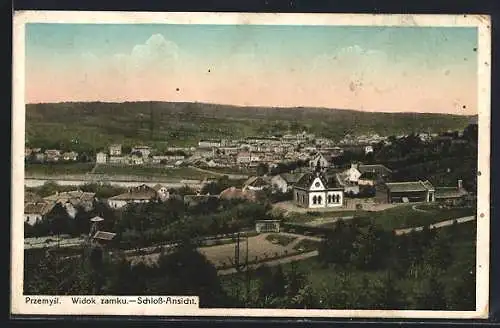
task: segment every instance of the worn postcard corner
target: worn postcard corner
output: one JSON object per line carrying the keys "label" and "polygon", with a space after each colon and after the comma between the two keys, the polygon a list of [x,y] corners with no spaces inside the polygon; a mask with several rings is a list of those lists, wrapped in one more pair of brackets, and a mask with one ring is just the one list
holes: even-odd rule
{"label": "worn postcard corner", "polygon": [[26,11],[14,14],[13,63],[13,130],[25,132],[13,134],[12,181],[12,313],[28,315],[132,315],[319,318],[326,317],[426,319],[487,319],[489,306],[490,134],[491,27],[488,15],[251,14],[247,13],[157,13]]}

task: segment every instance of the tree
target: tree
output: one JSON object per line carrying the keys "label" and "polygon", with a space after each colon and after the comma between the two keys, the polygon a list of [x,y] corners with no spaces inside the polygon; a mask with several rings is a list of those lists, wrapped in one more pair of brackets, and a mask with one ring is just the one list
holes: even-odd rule
{"label": "tree", "polygon": [[389,310],[396,310],[400,309],[404,307],[404,303],[402,299],[402,291],[396,287],[396,281],[393,274],[389,271],[382,280],[382,282],[379,288],[376,288],[377,301],[375,307],[376,309]]}
{"label": "tree", "polygon": [[452,254],[450,245],[451,243],[451,237],[446,231],[442,230],[437,233],[435,238],[430,242],[430,246],[426,248],[423,258],[424,262],[428,265],[437,269],[442,270],[446,269],[452,262]]}
{"label": "tree", "polygon": [[48,224],[51,234],[56,234],[58,235],[72,233],[74,229],[73,220],[69,216],[64,206],[59,203],[56,203],[52,210],[47,214],[44,220],[46,220]]}
{"label": "tree", "polygon": [[366,232],[357,235],[354,246],[354,250],[351,257],[356,266],[360,269],[372,270],[380,268],[383,264],[384,254],[386,250],[386,245],[383,244],[384,240],[383,241],[384,236],[382,231],[376,228],[377,227],[371,222]]}
{"label": "tree", "polygon": [[200,306],[204,307],[209,306],[213,307],[220,306],[224,306],[224,294],[220,284],[216,269],[202,254],[198,252],[194,246],[188,242],[182,242],[180,246],[172,253],[163,255],[158,259],[158,263],[154,270],[156,279],[147,287],[156,294],[165,295],[194,295],[200,297]]}
{"label": "tree", "polygon": [[424,285],[423,289],[416,299],[416,305],[419,310],[446,310],[446,303],[445,290],[443,285],[440,281],[439,282],[433,274],[427,280]]}
{"label": "tree", "polygon": [[256,175],[259,176],[263,176],[269,173],[269,165],[265,163],[259,163],[256,168]]}
{"label": "tree", "polygon": [[352,226],[347,225],[343,220],[338,220],[333,231],[328,233],[324,241],[322,241],[318,250],[320,260],[325,263],[332,263],[341,265],[345,265],[349,263],[354,249],[353,244],[357,235],[357,230]]}

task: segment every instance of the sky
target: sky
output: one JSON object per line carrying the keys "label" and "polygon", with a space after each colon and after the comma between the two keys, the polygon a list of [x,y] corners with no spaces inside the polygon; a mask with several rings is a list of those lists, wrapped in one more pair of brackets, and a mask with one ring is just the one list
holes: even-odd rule
{"label": "sky", "polygon": [[468,27],[373,27],[337,26],[233,25],[113,24],[32,24],[26,24],[26,103],[74,101],[100,101],[113,102],[136,101],[180,101],[217,103],[243,106],[320,107],[390,112],[426,112],[477,115],[477,29]]}

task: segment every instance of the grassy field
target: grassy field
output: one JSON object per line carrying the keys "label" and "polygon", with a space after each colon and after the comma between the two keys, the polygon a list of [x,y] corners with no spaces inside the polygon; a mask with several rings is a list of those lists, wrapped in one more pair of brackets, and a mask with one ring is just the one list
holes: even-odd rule
{"label": "grassy field", "polygon": [[417,211],[413,209],[411,205],[406,205],[385,210],[386,211],[366,213],[365,215],[373,219],[375,223],[384,229],[389,230],[423,226],[446,220],[473,215],[477,212],[474,208],[440,208],[436,206],[428,207],[426,212]]}
{"label": "grassy field", "polygon": [[83,174],[87,173],[91,171],[94,165],[93,163],[57,163],[53,164],[49,163],[45,163],[43,164],[25,164],[25,173],[29,175],[29,174],[38,175],[64,175]]}
{"label": "grassy field", "polygon": [[199,171],[192,168],[185,167],[173,168],[168,168],[157,166],[121,166],[103,165],[99,164],[94,172],[95,174],[117,175],[124,175],[164,177],[170,178],[202,180],[205,178],[215,178],[218,176],[208,173]]}
{"label": "grassy field", "polygon": [[407,113],[382,113],[320,108],[306,108],[240,107],[224,105],[197,103],[146,102],[104,103],[100,102],[76,103],[67,102],[54,104],[27,104],[26,109],[26,135],[30,143],[37,143],[41,146],[47,143],[67,142],[77,137],[82,148],[88,147],[92,149],[105,148],[111,143],[121,143],[125,146],[132,146],[138,143],[146,143],[160,149],[173,145],[182,146],[190,145],[195,146],[200,139],[211,138],[239,138],[254,135],[269,135],[280,133],[308,131],[320,135],[336,139],[344,136],[345,132],[355,128],[358,133],[375,133],[386,135],[422,130],[437,132],[449,130],[463,129],[469,121],[468,116]]}
{"label": "grassy field", "polygon": [[324,228],[335,228],[336,222],[326,222],[330,219],[333,221],[333,218],[347,216],[354,216],[358,218],[358,221],[366,223],[371,220],[376,224],[385,230],[391,230],[423,226],[428,225],[442,221],[473,215],[477,212],[474,208],[440,208],[436,205],[418,205],[416,208],[424,211],[413,210],[412,205],[403,205],[398,207],[387,209],[383,211],[372,212],[360,210],[326,214],[317,212],[299,213],[295,213],[287,218],[287,222],[302,226],[314,226]]}

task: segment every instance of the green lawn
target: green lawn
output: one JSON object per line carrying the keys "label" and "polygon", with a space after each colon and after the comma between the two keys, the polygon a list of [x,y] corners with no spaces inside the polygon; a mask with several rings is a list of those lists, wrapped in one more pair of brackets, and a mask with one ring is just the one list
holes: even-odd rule
{"label": "green lawn", "polygon": [[83,174],[87,173],[91,171],[94,165],[93,163],[46,163],[42,164],[25,164],[25,173],[28,175],[32,174],[37,175],[62,175]]}
{"label": "green lawn", "polygon": [[429,207],[426,209],[428,212],[415,211],[411,205],[405,205],[378,212],[367,213],[365,215],[373,219],[375,223],[384,229],[389,230],[423,226],[450,219],[473,215],[477,212],[474,208],[439,208],[436,206]]}
{"label": "green lawn", "polygon": [[151,176],[159,177],[160,176],[169,178],[202,180],[206,178],[218,177],[212,174],[198,171],[194,169],[186,167],[172,168],[168,168],[157,166],[126,166],[98,165],[95,171],[96,174],[117,175]]}

